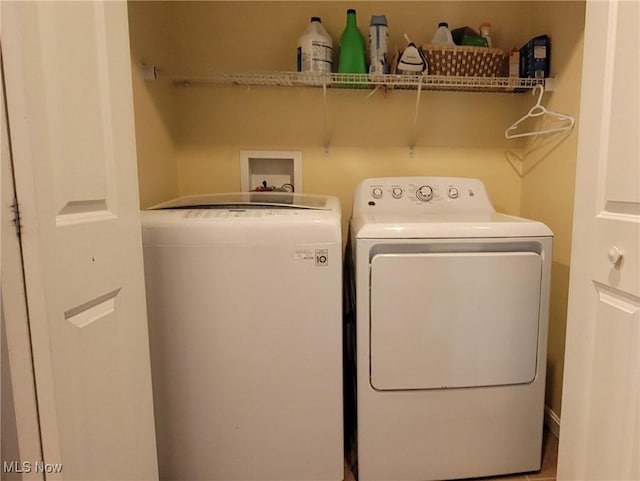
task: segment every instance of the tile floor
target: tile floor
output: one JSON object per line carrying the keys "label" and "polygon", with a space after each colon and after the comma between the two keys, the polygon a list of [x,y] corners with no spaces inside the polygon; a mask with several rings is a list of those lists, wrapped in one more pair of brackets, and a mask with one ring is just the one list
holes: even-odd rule
{"label": "tile floor", "polygon": [[537,472],[527,473],[490,478],[480,478],[484,481],[494,480],[497,481],[556,481],[556,476],[558,445],[558,438],[547,430],[545,428],[543,442],[543,457],[541,470]]}
{"label": "tile floor", "polygon": [[[558,439],[551,433],[545,429],[543,441],[543,454],[542,467],[540,471],[536,472],[485,478],[475,478],[479,481],[556,481],[557,456],[558,450]],[[345,481],[354,481],[354,477],[345,464]],[[473,481],[471,480],[463,480],[466,481]]]}

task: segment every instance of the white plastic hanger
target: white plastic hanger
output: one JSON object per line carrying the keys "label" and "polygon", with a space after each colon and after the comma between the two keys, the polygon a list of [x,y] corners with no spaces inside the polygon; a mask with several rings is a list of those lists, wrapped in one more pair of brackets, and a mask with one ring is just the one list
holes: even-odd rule
{"label": "white plastic hanger", "polygon": [[[536,104],[531,108],[527,114],[506,129],[505,136],[507,139],[553,133],[572,129],[576,120],[572,116],[548,110],[540,104],[544,93],[544,89],[543,86],[538,84],[533,89],[532,94],[535,95],[536,89],[540,88],[539,96]],[[527,119],[542,116],[545,115],[553,116],[554,119],[564,122],[564,125],[545,129],[518,133],[512,133],[521,123]]]}

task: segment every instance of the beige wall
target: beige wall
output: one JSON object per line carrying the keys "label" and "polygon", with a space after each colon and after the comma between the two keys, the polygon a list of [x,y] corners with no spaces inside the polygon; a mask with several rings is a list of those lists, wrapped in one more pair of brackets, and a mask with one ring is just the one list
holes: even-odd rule
{"label": "beige wall", "polygon": [[[537,157],[525,140],[505,140],[503,130],[532,107],[535,99],[528,95],[422,92],[415,136],[416,146],[413,157],[408,154],[414,135],[415,91],[376,92],[356,90],[328,90],[326,133],[322,89],[291,89],[197,86],[176,86],[160,81],[150,83],[134,77],[141,199],[142,207],[179,194],[231,191],[240,189],[239,150],[244,149],[300,150],[303,157],[303,181],[306,192],[333,194],[341,199],[345,230],[351,211],[352,194],[356,184],[366,177],[396,175],[444,175],[482,178],[498,211],[544,220],[556,233],[549,352],[549,375],[547,403],[559,414],[575,159],[575,131],[548,155]],[[477,26],[484,21],[492,22],[494,45],[506,50],[524,43],[535,34],[550,33],[553,43],[553,75],[558,75],[557,90],[543,99],[551,107],[577,116],[580,81],[584,2],[535,2],[513,1],[485,2],[301,2],[134,2],[130,4],[133,61],[156,63],[169,74],[190,71],[295,70],[295,43],[312,15],[319,15],[337,45],[348,7],[356,7],[360,29],[365,32],[371,14],[385,13],[389,19],[390,43],[403,49],[405,32],[418,44],[427,43],[439,20],[446,20],[453,26]],[[507,154],[525,157],[524,165],[508,163]],[[523,177],[517,170],[533,166]],[[324,151],[325,136],[329,141],[328,153]]]}
{"label": "beige wall", "polygon": [[364,178],[381,175],[445,175],[478,177],[485,181],[498,209],[518,215],[520,206],[520,178],[504,159],[504,118],[514,118],[519,99],[492,95],[460,96],[428,92],[422,94],[417,141],[413,157],[408,153],[412,136],[416,92],[399,91],[366,99],[367,91],[330,91],[328,95],[329,151],[325,153],[321,90],[206,88],[179,88],[180,130],[177,151],[180,168],[180,192],[186,194],[240,189],[239,150],[247,149],[301,150],[303,158],[303,183],[306,192],[338,195],[341,199],[345,225],[350,215],[353,189]]}
{"label": "beige wall", "polygon": [[[530,172],[522,178],[522,195],[521,212],[523,216],[539,219],[549,225],[555,234],[551,293],[546,402],[559,416],[561,409],[562,379],[563,368],[570,261],[575,172],[577,155],[577,140],[578,128],[569,133],[550,136],[542,141],[533,138],[526,146],[525,166]],[[546,2],[535,3],[532,13],[532,28],[539,32],[553,32],[552,41],[552,76],[557,77],[556,89],[552,93],[545,95],[544,102],[547,108],[572,114],[578,119],[580,102],[585,2],[560,2],[552,4],[553,15],[548,14],[549,10]]]}
{"label": "beige wall", "polygon": [[128,7],[129,19],[136,136],[140,199],[141,205],[146,207],[179,195],[178,174],[178,162],[175,152],[175,141],[176,125],[178,121],[172,85],[155,82],[147,82],[143,79],[141,64],[163,65],[171,68],[180,55],[172,26],[175,6],[169,2],[147,3],[141,2],[129,2]]}

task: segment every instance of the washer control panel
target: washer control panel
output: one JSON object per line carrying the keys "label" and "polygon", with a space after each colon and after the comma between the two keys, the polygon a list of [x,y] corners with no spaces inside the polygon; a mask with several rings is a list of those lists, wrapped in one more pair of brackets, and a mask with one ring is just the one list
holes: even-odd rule
{"label": "washer control panel", "polygon": [[387,177],[366,179],[357,187],[354,199],[354,214],[362,212],[382,212],[389,211],[398,213],[425,212],[476,212],[480,211],[495,212],[490,201],[483,183],[478,179],[454,177]]}

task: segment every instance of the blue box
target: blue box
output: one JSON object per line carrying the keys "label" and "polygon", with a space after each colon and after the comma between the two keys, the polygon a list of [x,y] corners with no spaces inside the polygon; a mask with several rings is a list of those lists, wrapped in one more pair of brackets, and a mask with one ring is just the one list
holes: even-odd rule
{"label": "blue box", "polygon": [[549,35],[540,35],[532,39],[520,49],[520,77],[525,78],[549,78],[549,74],[551,46]]}

